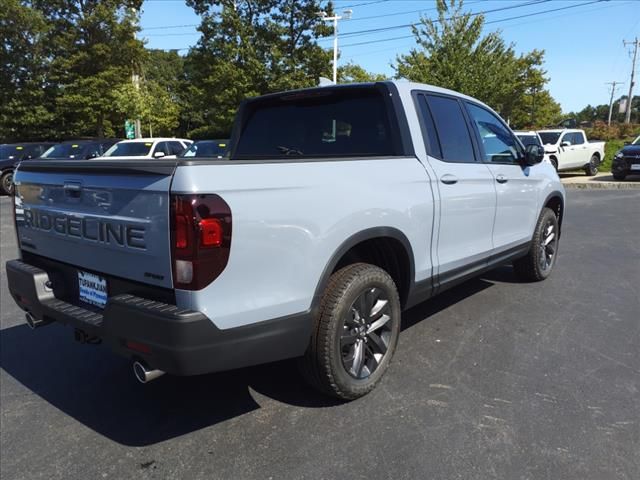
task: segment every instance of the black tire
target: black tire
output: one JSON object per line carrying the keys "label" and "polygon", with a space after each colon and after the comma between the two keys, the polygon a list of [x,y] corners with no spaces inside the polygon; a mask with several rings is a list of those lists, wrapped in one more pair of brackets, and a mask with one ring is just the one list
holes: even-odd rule
{"label": "black tire", "polygon": [[624,173],[614,172],[613,174],[613,178],[618,181],[622,181],[625,180],[626,176],[626,174]]}
{"label": "black tire", "polygon": [[3,174],[0,178],[0,190],[8,195],[13,195],[14,190],[13,177],[13,171],[8,171]]}
{"label": "black tire", "polygon": [[[521,280],[531,282],[544,280],[549,276],[556,262],[558,246],[558,242],[559,226],[557,217],[551,209],[547,208],[543,208],[536,225],[528,254],[512,263],[516,274]],[[553,238],[549,239],[553,232]]]}
{"label": "black tire", "polygon": [[[344,267],[332,275],[324,292],[316,315],[310,345],[300,363],[301,370],[306,380],[315,388],[326,394],[345,400],[356,399],[370,392],[380,381],[388,367],[395,351],[400,331],[401,311],[399,297],[395,283],[386,271],[370,264],[358,263]],[[365,311],[366,315],[359,316],[359,311]],[[381,303],[385,304],[375,310]]]}
{"label": "black tire", "polygon": [[552,157],[551,156],[550,161],[556,171],[557,173],[558,171],[558,163],[556,158]]}
{"label": "black tire", "polygon": [[584,169],[586,175],[589,176],[595,176],[598,172],[599,158],[595,155],[593,155],[590,160],[589,164],[586,165]]}

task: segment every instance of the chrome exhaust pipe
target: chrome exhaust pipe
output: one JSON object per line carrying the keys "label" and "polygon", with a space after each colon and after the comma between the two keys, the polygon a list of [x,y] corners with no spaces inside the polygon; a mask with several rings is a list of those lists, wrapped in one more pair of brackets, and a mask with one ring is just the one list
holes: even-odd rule
{"label": "chrome exhaust pipe", "polygon": [[26,322],[30,329],[35,330],[36,328],[52,323],[48,320],[38,319],[31,314],[30,312],[26,312],[25,317]]}
{"label": "chrome exhaust pipe", "polygon": [[135,361],[133,364],[133,368],[134,374],[138,381],[144,384],[149,382],[160,377],[166,373],[162,370],[152,369],[145,364],[139,361]]}

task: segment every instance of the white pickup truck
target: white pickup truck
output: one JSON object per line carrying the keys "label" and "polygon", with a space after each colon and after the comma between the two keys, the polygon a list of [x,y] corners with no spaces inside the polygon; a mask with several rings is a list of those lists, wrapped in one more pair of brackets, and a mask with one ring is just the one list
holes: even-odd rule
{"label": "white pickup truck", "polygon": [[551,164],[542,161],[543,149],[536,144],[525,149],[506,124],[492,109],[472,98],[432,86],[410,83],[385,82],[310,89],[274,94],[246,101],[240,108],[226,158],[138,159],[22,162],[16,173],[15,217],[21,258],[7,262],[8,288],[34,329],[55,321],[75,326],[77,339],[93,344],[102,339],[116,352],[132,360],[136,377],[144,383],[163,374],[195,375],[299,356],[308,381],[320,390],[343,399],[354,399],[372,390],[386,371],[398,341],[402,311],[472,277],[504,263],[512,263],[518,275],[528,281],[545,280],[554,268],[565,205],[564,190]]}
{"label": "white pickup truck", "polygon": [[588,141],[584,130],[572,129],[552,129],[537,131],[544,145],[545,151],[557,171],[583,169],[587,175],[592,176],[597,174],[599,165],[604,161],[605,142],[601,141]]}

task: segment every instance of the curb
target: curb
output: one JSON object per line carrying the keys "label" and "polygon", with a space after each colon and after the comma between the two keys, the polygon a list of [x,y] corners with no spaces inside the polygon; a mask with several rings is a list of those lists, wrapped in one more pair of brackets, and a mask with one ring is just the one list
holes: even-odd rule
{"label": "curb", "polygon": [[582,189],[589,190],[587,189],[600,190],[619,190],[636,189],[640,189],[640,182],[597,182],[589,183],[567,182],[562,182],[564,187],[567,189]]}

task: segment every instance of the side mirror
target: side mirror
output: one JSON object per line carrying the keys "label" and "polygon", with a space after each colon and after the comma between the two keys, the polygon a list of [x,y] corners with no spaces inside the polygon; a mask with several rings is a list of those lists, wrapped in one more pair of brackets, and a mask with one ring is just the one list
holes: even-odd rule
{"label": "side mirror", "polygon": [[572,145],[571,142],[567,141],[563,141],[560,146],[563,147],[568,147]]}
{"label": "side mirror", "polygon": [[98,153],[96,152],[92,152],[89,156],[88,158],[91,159],[98,157]]}
{"label": "side mirror", "polygon": [[153,154],[154,158],[161,158],[165,156],[165,153],[161,151],[158,151]]}
{"label": "side mirror", "polygon": [[544,156],[544,149],[542,146],[531,144],[526,147],[525,153],[524,162],[526,166],[532,166],[539,163],[543,160]]}
{"label": "side mirror", "polygon": [[629,141],[625,141],[624,144],[626,146],[631,145],[631,142]]}

